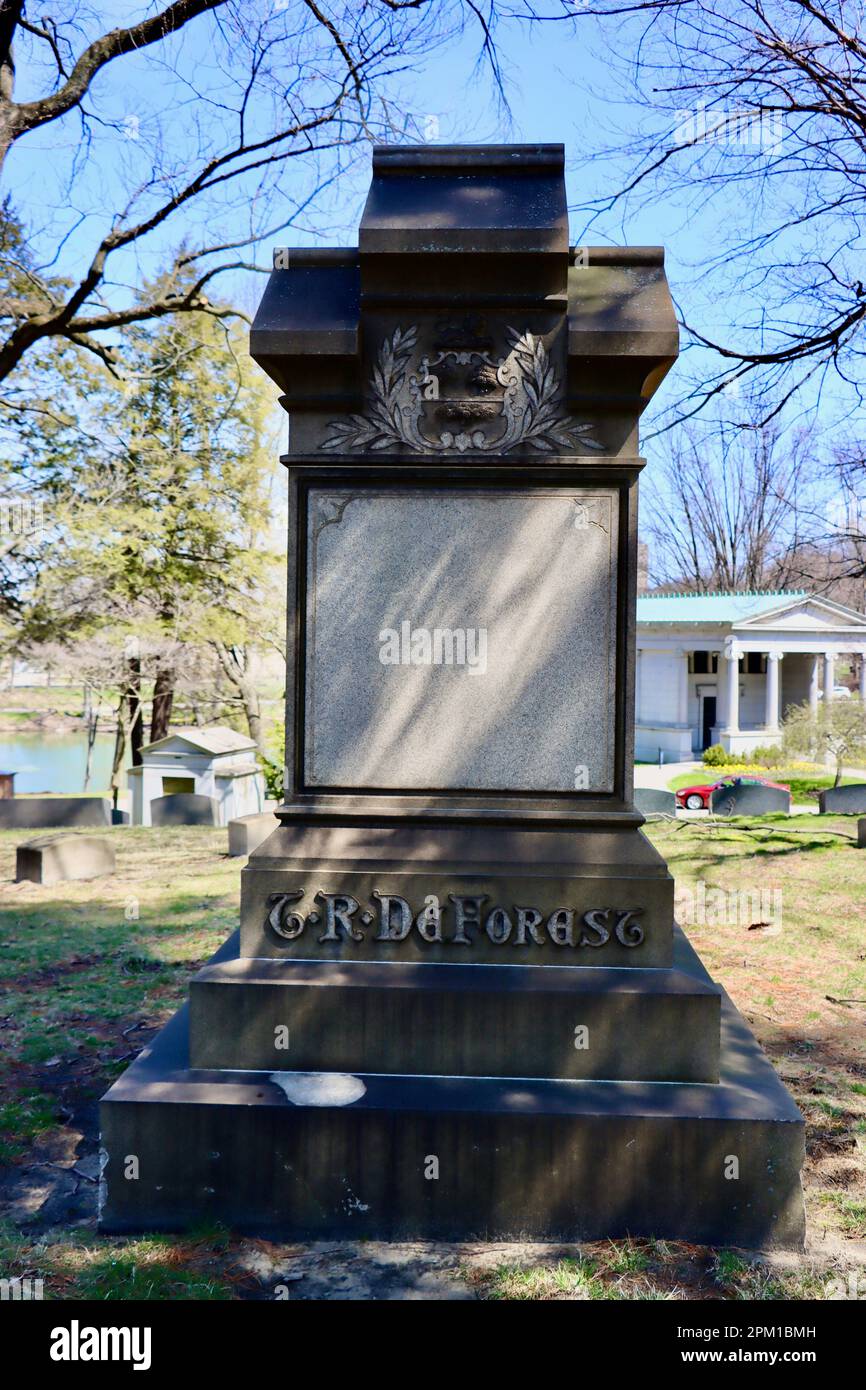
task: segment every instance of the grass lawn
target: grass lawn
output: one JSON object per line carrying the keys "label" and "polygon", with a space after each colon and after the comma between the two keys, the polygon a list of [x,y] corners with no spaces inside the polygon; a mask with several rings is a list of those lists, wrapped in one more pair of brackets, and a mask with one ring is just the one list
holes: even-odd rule
{"label": "grass lawn", "polygon": [[4,1043],[0,1073],[0,1202],[0,1276],[43,1278],[47,1298],[269,1299],[283,1279],[292,1298],[417,1296],[499,1299],[823,1298],[829,1279],[866,1266],[866,934],[861,920],[866,894],[866,852],[854,848],[854,819],[828,817],[800,828],[781,817],[748,822],[652,824],[648,831],[682,886],[782,890],[781,922],[765,928],[747,920],[721,925],[684,924],[705,962],[746,1016],[808,1119],[806,1186],[809,1240],[806,1254],[756,1258],[665,1241],[620,1241],[573,1247],[417,1244],[286,1245],[238,1237],[219,1228],[204,1228],[184,1236],[100,1237],[96,1231],[97,1099],[186,996],[189,977],[237,925],[240,861],[226,857],[224,829],[115,829],[118,872],[108,879],[50,887],[14,883],[14,851],[22,832],[0,832],[0,1035]]}

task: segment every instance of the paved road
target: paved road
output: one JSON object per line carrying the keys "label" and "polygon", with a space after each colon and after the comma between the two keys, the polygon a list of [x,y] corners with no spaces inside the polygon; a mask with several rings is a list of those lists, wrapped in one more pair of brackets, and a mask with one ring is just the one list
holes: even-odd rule
{"label": "paved road", "polygon": [[635,766],[635,786],[644,788],[667,789],[670,781],[679,774],[693,771],[698,774],[696,781],[710,780],[713,775],[713,770],[705,768],[700,761],[667,762],[661,766],[647,764]]}

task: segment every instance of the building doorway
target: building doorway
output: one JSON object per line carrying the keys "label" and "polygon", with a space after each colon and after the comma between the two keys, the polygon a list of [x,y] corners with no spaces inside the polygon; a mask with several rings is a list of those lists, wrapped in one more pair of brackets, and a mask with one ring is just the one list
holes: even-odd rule
{"label": "building doorway", "polygon": [[704,695],[701,702],[701,752],[712,744],[712,731],[716,723],[717,697],[714,695]]}

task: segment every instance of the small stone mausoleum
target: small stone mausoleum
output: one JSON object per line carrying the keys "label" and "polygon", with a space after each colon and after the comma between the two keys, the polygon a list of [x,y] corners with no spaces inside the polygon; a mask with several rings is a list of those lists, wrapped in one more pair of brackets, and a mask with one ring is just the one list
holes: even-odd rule
{"label": "small stone mausoleum", "polygon": [[151,825],[151,802],[166,796],[195,795],[210,798],[214,804],[214,824],[227,825],[230,820],[263,811],[265,792],[263,777],[257,762],[255,741],[227,727],[186,727],[175,729],[166,737],[148,745],[142,749],[142,766],[128,769],[127,775],[132,794],[132,825]]}
{"label": "small stone mausoleum", "polygon": [[[674,883],[633,802],[633,753],[639,415],[677,356],[677,328],[659,247],[570,249],[562,146],[377,148],[357,248],[279,251],[252,332],[251,353],[278,385],[290,416],[286,782],[275,829],[242,870],[241,929],[191,981],[190,1001],[102,1100],[104,1230],[177,1228],[215,1219],[247,1231],[296,1237],[593,1239],[627,1234],[746,1246],[801,1244],[803,1119],[730,1000],[711,979],[673,919]],[[123,1171],[129,1154],[138,1156],[136,1182]]]}

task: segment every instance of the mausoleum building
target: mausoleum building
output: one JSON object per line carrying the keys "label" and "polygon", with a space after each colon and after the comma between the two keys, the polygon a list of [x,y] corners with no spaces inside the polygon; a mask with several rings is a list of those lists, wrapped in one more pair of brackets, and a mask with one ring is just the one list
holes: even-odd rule
{"label": "mausoleum building", "polygon": [[231,819],[263,811],[265,792],[263,778],[257,762],[255,741],[227,727],[216,726],[209,728],[178,728],[165,737],[146,746],[142,751],[142,766],[128,769],[128,777],[132,793],[132,824],[151,825],[151,801],[170,795],[187,794],[211,798],[215,802],[214,823],[226,826]]}
{"label": "mausoleum building", "polygon": [[866,697],[866,615],[830,599],[803,591],[789,592],[645,595],[637,600],[637,635],[635,755],[638,760],[688,760],[712,744],[721,743],[727,750],[744,753],[779,742],[781,721],[787,708],[809,701],[816,710],[821,699],[832,697],[841,659],[854,657],[861,697]]}

